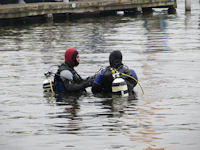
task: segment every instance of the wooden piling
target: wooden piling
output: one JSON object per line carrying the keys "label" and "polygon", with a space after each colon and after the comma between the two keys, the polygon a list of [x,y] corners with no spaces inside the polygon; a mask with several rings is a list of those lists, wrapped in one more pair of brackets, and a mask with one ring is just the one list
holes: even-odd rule
{"label": "wooden piling", "polygon": [[185,0],[185,11],[191,11],[191,0]]}
{"label": "wooden piling", "polygon": [[48,21],[52,21],[53,19],[53,14],[47,14],[46,16]]}
{"label": "wooden piling", "polygon": [[25,1],[23,0],[18,0],[18,3],[21,4],[25,4]]}

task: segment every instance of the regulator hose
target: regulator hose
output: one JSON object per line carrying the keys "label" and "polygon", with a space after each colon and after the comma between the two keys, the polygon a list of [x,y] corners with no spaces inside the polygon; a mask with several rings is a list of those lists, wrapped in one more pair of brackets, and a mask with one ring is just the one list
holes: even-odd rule
{"label": "regulator hose", "polygon": [[144,96],[144,91],[141,85],[137,79],[136,80],[133,76],[123,73],[119,73],[122,75],[130,78],[137,82],[140,87],[143,94]]}
{"label": "regulator hose", "polygon": [[53,95],[54,93],[52,82],[51,76],[49,77],[50,83],[50,88]]}

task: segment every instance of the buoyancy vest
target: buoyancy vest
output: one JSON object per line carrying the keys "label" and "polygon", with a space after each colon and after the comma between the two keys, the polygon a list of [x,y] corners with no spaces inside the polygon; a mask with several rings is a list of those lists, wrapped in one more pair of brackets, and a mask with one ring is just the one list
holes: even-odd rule
{"label": "buoyancy vest", "polygon": [[56,92],[57,93],[63,92],[61,93],[67,92],[67,91],[62,80],[60,76],[61,71],[66,70],[68,70],[72,73],[73,77],[73,81],[71,82],[76,83],[81,83],[82,81],[82,79],[78,73],[71,67],[67,64],[65,63],[64,63],[60,65],[56,74],[55,73],[54,82],[54,89]]}

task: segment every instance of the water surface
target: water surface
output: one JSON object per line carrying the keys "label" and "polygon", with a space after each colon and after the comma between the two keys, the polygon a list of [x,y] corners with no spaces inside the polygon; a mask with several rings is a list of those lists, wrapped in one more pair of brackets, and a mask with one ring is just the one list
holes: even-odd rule
{"label": "water surface", "polygon": [[[18,150],[45,149],[59,150],[63,149],[78,150],[111,150],[118,149],[122,150],[137,149],[175,149],[193,149],[198,150],[200,146],[199,142],[200,136],[200,82],[199,80],[200,68],[200,5],[198,0],[192,1],[192,11],[188,13],[184,12],[184,0],[179,0],[178,3],[177,13],[169,15],[166,10],[155,9],[154,13],[149,15],[122,15],[121,13],[117,15],[97,18],[86,18],[56,23],[51,22],[40,24],[0,27],[0,87],[1,91],[0,100],[0,148],[3,150]],[[81,64],[75,69],[80,73],[82,77],[86,77],[95,73],[99,68],[107,66],[109,53],[114,50],[121,50],[123,54],[123,62],[136,71],[145,93],[143,96],[139,86],[136,86],[137,100],[116,99],[101,97],[95,97],[91,92],[90,88],[87,89],[87,94],[80,97],[57,99],[44,95],[42,88],[42,83],[44,79],[43,73],[48,70],[49,65],[59,64],[64,61],[64,53],[67,47],[75,47],[79,51],[81,59]]]}

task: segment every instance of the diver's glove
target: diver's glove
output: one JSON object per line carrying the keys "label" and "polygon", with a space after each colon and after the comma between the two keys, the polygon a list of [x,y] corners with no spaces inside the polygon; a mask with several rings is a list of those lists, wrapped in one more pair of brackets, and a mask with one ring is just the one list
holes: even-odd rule
{"label": "diver's glove", "polygon": [[86,88],[87,87],[91,87],[93,83],[93,78],[92,77],[88,77],[83,81]]}

